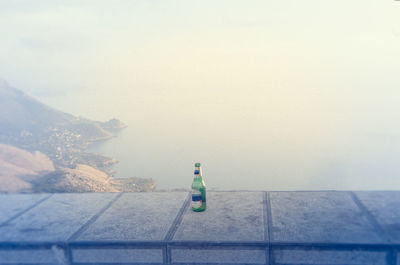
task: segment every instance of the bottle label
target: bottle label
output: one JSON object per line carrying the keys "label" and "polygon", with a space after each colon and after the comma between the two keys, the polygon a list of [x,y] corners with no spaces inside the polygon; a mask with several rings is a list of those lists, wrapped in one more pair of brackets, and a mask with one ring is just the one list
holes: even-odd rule
{"label": "bottle label", "polygon": [[192,193],[192,207],[196,209],[196,208],[200,208],[202,205],[203,199],[202,201],[202,196],[201,192],[197,190],[193,190]]}

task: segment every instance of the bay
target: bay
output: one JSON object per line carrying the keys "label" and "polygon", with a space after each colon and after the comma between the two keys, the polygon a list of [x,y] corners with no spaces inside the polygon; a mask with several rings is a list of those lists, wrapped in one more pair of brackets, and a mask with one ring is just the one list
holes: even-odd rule
{"label": "bay", "polygon": [[358,141],[346,139],[338,146],[328,142],[324,146],[318,139],[303,145],[295,145],[287,142],[273,145],[274,140],[269,139],[241,140],[239,135],[232,134],[231,137],[205,134],[201,138],[198,134],[179,135],[175,136],[169,133],[167,129],[163,133],[158,130],[147,130],[129,126],[112,139],[91,146],[88,151],[98,153],[115,158],[120,162],[113,167],[116,177],[133,177],[152,178],[157,181],[157,189],[171,189],[190,188],[193,176],[194,162],[201,162],[204,176],[208,189],[213,190],[388,190],[400,188],[400,181],[398,177],[400,169],[396,158],[399,152],[399,142],[397,137],[389,138],[379,135],[375,137],[358,137]]}

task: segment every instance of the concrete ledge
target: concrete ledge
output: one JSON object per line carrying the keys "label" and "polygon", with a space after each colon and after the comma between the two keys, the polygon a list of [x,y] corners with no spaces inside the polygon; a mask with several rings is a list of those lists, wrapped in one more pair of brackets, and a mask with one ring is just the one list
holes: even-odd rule
{"label": "concrete ledge", "polygon": [[72,262],[75,264],[92,264],[107,263],[111,264],[118,263],[148,263],[163,264],[163,249],[156,249],[122,248],[116,248],[112,249],[102,248],[92,248],[90,249],[72,249]]}
{"label": "concrete ledge", "polygon": [[344,192],[272,192],[270,195],[271,204],[272,228],[271,240],[281,242],[320,242],[343,243],[382,243],[387,242],[387,238],[368,220],[368,216],[361,210],[353,200],[351,194]]}
{"label": "concrete ledge", "polygon": [[207,210],[203,212],[194,212],[188,208],[184,213],[182,221],[173,239],[179,241],[215,241],[231,241],[235,242],[248,241],[265,241],[268,237],[264,228],[264,214],[263,209],[264,197],[264,193],[260,192],[209,192],[207,195]]}
{"label": "concrete ledge", "polygon": [[184,192],[136,193],[46,194],[1,195],[0,212],[0,264],[59,264],[66,265],[81,264],[238,264],[349,265],[357,264],[400,265],[400,191],[346,192],[323,191],[319,192],[233,192],[208,192],[207,211],[200,213],[191,212],[189,202],[189,194]]}
{"label": "concrete ledge", "polygon": [[260,248],[228,247],[188,248],[181,248],[173,247],[171,250],[172,264],[187,264],[191,263],[202,264],[208,264],[212,263],[223,264],[267,264],[268,251],[264,248]]}
{"label": "concrete ledge", "polygon": [[75,241],[132,241],[136,240],[141,241],[146,241],[157,240],[162,241],[166,236],[169,229],[172,225],[178,213],[188,196],[186,193],[180,193],[172,192],[170,193],[125,193],[108,209],[84,231],[76,237]]}
{"label": "concrete ledge", "polygon": [[24,249],[16,250],[12,250],[2,249],[0,252],[0,260],[1,264],[57,264],[59,263],[56,257],[51,249],[23,250]]}
{"label": "concrete ledge", "polygon": [[390,252],[382,250],[373,250],[351,249],[345,249],[341,250],[318,248],[285,248],[281,249],[275,249],[273,252],[273,258],[276,265],[281,264],[318,264],[341,265],[345,264],[348,265],[357,265],[361,264],[365,265],[386,264],[389,262]]}
{"label": "concrete ledge", "polygon": [[37,204],[51,196],[52,195],[40,194],[0,194],[0,201],[9,203],[0,203],[0,225],[4,225],[6,223],[11,221],[32,207],[36,206]]}
{"label": "concrete ledge", "polygon": [[400,243],[400,192],[395,191],[379,192],[357,192],[355,193],[358,198],[367,211],[373,216],[377,223],[376,225],[380,227],[389,239],[391,242]]}

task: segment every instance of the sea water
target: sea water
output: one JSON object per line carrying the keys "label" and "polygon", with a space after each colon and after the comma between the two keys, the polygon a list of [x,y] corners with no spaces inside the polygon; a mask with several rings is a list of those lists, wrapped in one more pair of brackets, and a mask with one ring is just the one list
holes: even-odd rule
{"label": "sea water", "polygon": [[333,140],[325,142],[319,138],[314,141],[296,143],[295,140],[273,137],[267,135],[263,138],[251,139],[233,133],[224,137],[204,132],[203,134],[190,134],[185,132],[177,135],[167,130],[163,132],[153,128],[149,130],[143,129],[130,125],[110,140],[90,146],[89,151],[98,153],[115,158],[120,162],[113,167],[116,177],[133,177],[152,178],[157,181],[157,189],[171,189],[190,188],[192,179],[193,163],[197,161],[202,161],[205,178],[209,190],[375,190],[400,189],[400,164],[397,160],[399,156],[399,140],[380,136],[361,136],[349,139],[344,138],[341,143],[335,138],[338,144],[332,144]]}

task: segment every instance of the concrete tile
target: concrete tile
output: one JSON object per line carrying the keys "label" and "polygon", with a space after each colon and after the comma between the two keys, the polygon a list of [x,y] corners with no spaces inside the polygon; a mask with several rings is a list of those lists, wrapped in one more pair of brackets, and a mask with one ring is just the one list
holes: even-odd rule
{"label": "concrete tile", "polygon": [[163,253],[162,249],[133,249],[125,248],[123,249],[114,248],[110,249],[72,249],[72,261],[78,263],[91,263],[95,264],[104,263],[114,263],[118,264],[123,263],[163,263]]}
{"label": "concrete tile", "polygon": [[349,194],[345,192],[273,192],[270,194],[272,217],[271,237],[273,241],[290,242],[323,242],[346,243],[381,243],[385,241],[383,236],[379,234],[354,202]]}
{"label": "concrete tile", "polygon": [[194,241],[198,240],[205,241],[234,241],[238,242],[245,241],[264,241],[263,202],[264,192],[207,192],[207,209],[203,212],[194,212],[189,208],[185,213],[182,222],[177,231],[173,239],[177,241]]}
{"label": "concrete tile", "polygon": [[0,264],[61,264],[51,249],[38,249],[32,250],[34,249],[26,250],[8,250],[0,249]]}
{"label": "concrete tile", "polygon": [[392,242],[400,243],[400,191],[366,191],[362,192],[355,192],[360,201],[365,205],[368,210],[375,218],[382,228],[387,231],[390,238]]}
{"label": "concrete tile", "polygon": [[157,193],[128,193],[124,194],[95,222],[76,240],[80,241],[103,240],[116,240],[120,241],[141,240],[163,240],[176,217],[184,202],[188,195],[188,192],[161,192]]}
{"label": "concrete tile", "polygon": [[296,264],[306,265],[310,264],[327,265],[387,265],[387,253],[383,251],[373,251],[351,250],[331,250],[309,249],[278,249],[273,251],[274,264],[279,265],[283,264],[288,265],[298,265]]}
{"label": "concrete tile", "polygon": [[30,207],[42,199],[43,199],[50,194],[0,194],[0,225],[2,224],[17,214],[21,212]]}
{"label": "concrete tile", "polygon": [[84,224],[110,202],[118,194],[112,193],[87,193],[85,194],[56,194],[36,207],[30,210],[11,222],[0,228],[0,242],[53,241],[65,241]]}
{"label": "concrete tile", "polygon": [[182,264],[193,263],[200,264],[204,263],[225,264],[267,264],[267,254],[266,249],[250,249],[230,248],[217,247],[213,248],[171,248],[171,258],[172,264]]}

